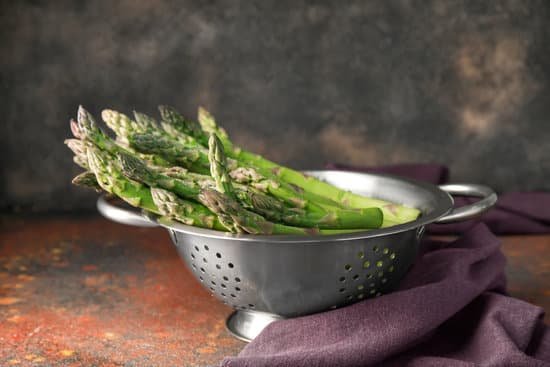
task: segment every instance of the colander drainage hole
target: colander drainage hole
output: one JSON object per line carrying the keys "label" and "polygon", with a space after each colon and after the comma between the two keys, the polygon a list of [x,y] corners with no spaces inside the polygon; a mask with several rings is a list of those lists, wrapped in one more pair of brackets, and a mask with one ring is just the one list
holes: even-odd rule
{"label": "colander drainage hole", "polygon": [[205,273],[205,269],[201,267],[200,269],[202,273]]}
{"label": "colander drainage hole", "polygon": [[364,288],[365,287],[361,284],[357,286],[358,291],[359,290],[363,290]]}
{"label": "colander drainage hole", "polygon": [[383,254],[387,255],[389,252],[389,248],[384,248],[383,250]]}
{"label": "colander drainage hole", "polygon": [[357,298],[359,299],[363,299],[364,298],[364,294],[363,293],[359,293],[361,294],[358,294]]}
{"label": "colander drainage hole", "polygon": [[339,291],[340,293],[344,293],[346,289],[347,288],[340,288]]}
{"label": "colander drainage hole", "polygon": [[249,304],[247,305],[251,308],[255,308],[255,305],[253,304]]}
{"label": "colander drainage hole", "polygon": [[241,279],[239,277],[235,277],[235,281],[237,282],[241,282]]}
{"label": "colander drainage hole", "polygon": [[345,282],[346,281],[346,277],[343,276],[339,278],[340,283],[341,282]]}
{"label": "colander drainage hole", "polygon": [[357,274],[353,276],[353,280],[358,280],[359,279],[359,275]]}
{"label": "colander drainage hole", "polygon": [[358,254],[358,258],[361,259],[363,259],[365,255],[363,251],[360,251]]}
{"label": "colander drainage hole", "polygon": [[226,297],[226,294],[222,292],[221,295],[221,296]]}
{"label": "colander drainage hole", "polygon": [[235,289],[238,293],[241,289],[239,287],[235,287]]}
{"label": "colander drainage hole", "polygon": [[191,258],[194,259],[195,259],[195,255],[193,254],[191,254]]}
{"label": "colander drainage hole", "polygon": [[350,264],[346,264],[344,267],[346,271],[351,271],[352,267]]}
{"label": "colander drainage hole", "polygon": [[373,249],[373,250],[376,254],[379,250],[379,247],[378,246],[374,246]]}
{"label": "colander drainage hole", "polygon": [[228,267],[230,268],[234,268],[234,265],[232,263],[228,263]]}
{"label": "colander drainage hole", "polygon": [[207,263],[207,259],[205,258],[203,258],[203,262],[206,263]]}
{"label": "colander drainage hole", "polygon": [[221,283],[221,287],[225,289],[226,287],[227,286],[223,283]]}
{"label": "colander drainage hole", "polygon": [[198,246],[194,246],[194,248],[198,253],[199,249]]}
{"label": "colander drainage hole", "polygon": [[206,245],[205,244],[204,248],[207,252],[209,249],[210,248]]}
{"label": "colander drainage hole", "polygon": [[387,271],[390,272],[390,273],[394,271],[394,266],[392,265],[388,267]]}
{"label": "colander drainage hole", "polygon": [[218,264],[215,265],[218,270],[222,269],[220,268],[222,267]]}
{"label": "colander drainage hole", "polygon": [[353,298],[353,296],[351,295],[349,295],[345,298],[349,301],[351,301]]}
{"label": "colander drainage hole", "polygon": [[231,297],[236,298],[236,295],[232,293],[233,294],[230,294]]}
{"label": "colander drainage hole", "polygon": [[215,290],[214,287],[210,287],[210,290],[213,291]]}
{"label": "colander drainage hole", "polygon": [[223,276],[223,280],[228,281],[229,280],[227,276]]}
{"label": "colander drainage hole", "polygon": [[217,284],[213,281],[211,281],[212,286],[213,285],[215,285]]}
{"label": "colander drainage hole", "polygon": [[203,277],[201,276],[199,276],[200,281],[202,282],[203,281]]}
{"label": "colander drainage hole", "polygon": [[216,253],[216,257],[219,258],[221,258],[222,257],[220,253]]}

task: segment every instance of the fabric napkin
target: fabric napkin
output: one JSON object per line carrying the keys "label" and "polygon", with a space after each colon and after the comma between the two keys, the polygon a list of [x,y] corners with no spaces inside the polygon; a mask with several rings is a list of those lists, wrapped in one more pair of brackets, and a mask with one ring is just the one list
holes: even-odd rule
{"label": "fabric napkin", "polygon": [[[272,323],[236,357],[225,358],[222,367],[300,367],[431,366],[550,366],[550,329],[543,322],[544,312],[541,308],[505,295],[504,257],[499,248],[499,241],[487,227],[499,233],[542,233],[550,231],[550,193],[513,193],[500,196],[500,204],[479,220],[460,225],[434,225],[429,228],[432,233],[464,233],[458,240],[447,242],[427,239],[423,241],[421,254],[396,291],[378,298],[366,300],[347,307],[312,315]],[[437,183],[445,183],[449,172],[445,167],[433,165],[408,165],[368,169],[368,171],[392,174]],[[351,169],[340,165],[334,165],[330,168]]]}

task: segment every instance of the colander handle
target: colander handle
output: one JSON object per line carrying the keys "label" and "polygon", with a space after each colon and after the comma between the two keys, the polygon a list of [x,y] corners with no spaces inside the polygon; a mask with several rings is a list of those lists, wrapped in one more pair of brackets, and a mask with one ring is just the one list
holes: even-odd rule
{"label": "colander handle", "polygon": [[130,209],[122,207],[113,203],[105,195],[101,195],[97,201],[97,209],[103,216],[115,222],[134,226],[145,227],[156,227],[158,224],[144,216],[138,209]]}
{"label": "colander handle", "polygon": [[446,185],[440,185],[439,188],[452,195],[468,196],[473,197],[478,197],[482,199],[472,204],[457,208],[453,208],[449,213],[435,221],[435,223],[448,223],[466,220],[476,217],[494,206],[497,201],[497,195],[492,189],[486,186],[473,184],[448,184]]}

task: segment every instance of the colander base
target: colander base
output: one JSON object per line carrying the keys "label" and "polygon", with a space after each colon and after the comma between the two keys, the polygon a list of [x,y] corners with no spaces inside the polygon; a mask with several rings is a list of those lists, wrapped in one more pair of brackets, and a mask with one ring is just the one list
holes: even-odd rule
{"label": "colander base", "polygon": [[247,310],[239,310],[232,313],[226,320],[226,327],[231,334],[242,341],[249,342],[262,332],[264,328],[274,321],[284,319],[281,316],[269,313]]}

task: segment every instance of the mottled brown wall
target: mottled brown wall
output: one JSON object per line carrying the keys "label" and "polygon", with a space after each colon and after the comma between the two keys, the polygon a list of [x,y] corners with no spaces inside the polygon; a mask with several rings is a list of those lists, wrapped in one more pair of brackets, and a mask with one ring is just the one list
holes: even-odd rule
{"label": "mottled brown wall", "polygon": [[158,103],[173,104],[192,117],[200,103],[211,110],[239,144],[297,168],[320,167],[328,160],[370,165],[417,161],[432,161],[450,164],[454,180],[487,183],[501,190],[550,188],[550,3],[546,1],[358,1],[308,2],[296,1],[228,2],[127,0],[121,1],[0,1],[0,108],[2,122],[0,188],[2,209],[18,208],[39,210],[92,208],[95,195],[70,186],[70,177],[78,172],[62,142],[69,133],[67,122],[80,102],[96,114],[104,107],[152,112]]}

